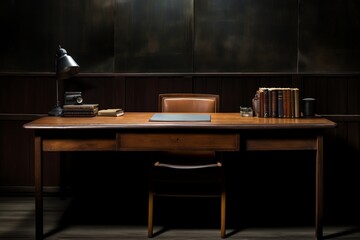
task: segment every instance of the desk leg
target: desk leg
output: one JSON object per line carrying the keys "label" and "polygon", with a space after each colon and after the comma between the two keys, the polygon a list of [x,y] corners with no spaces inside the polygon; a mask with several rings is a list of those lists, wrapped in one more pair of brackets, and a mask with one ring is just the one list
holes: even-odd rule
{"label": "desk leg", "polygon": [[323,136],[318,134],[317,141],[316,163],[316,217],[315,221],[316,233],[316,239],[322,239],[323,237]]}
{"label": "desk leg", "polygon": [[35,222],[36,227],[35,231],[36,239],[39,240],[39,239],[43,239],[43,190],[42,169],[42,144],[41,137],[35,135],[35,172]]}

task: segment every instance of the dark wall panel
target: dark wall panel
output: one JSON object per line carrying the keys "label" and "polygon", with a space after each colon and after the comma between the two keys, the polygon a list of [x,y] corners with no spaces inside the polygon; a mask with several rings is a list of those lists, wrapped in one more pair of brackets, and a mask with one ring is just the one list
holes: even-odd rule
{"label": "dark wall panel", "polygon": [[[359,92],[360,88],[360,80],[355,77],[348,79],[348,83],[347,87],[348,89],[347,99],[348,103],[346,107],[347,107],[347,113],[352,114],[360,114],[360,96]],[[360,141],[360,136],[359,139]]]}
{"label": "dark wall panel", "polygon": [[32,162],[33,156],[33,140],[33,136],[31,132],[26,130],[21,126],[27,122],[5,121],[1,121],[0,128],[0,144],[1,148],[0,153],[0,186],[23,186],[32,184],[34,178],[33,172],[34,170]]}
{"label": "dark wall panel", "polygon": [[[352,103],[352,101],[343,93],[347,93],[349,91],[348,84],[352,82],[352,78],[347,78],[339,76],[330,76],[326,78],[318,77],[309,77],[303,77],[303,92],[306,94],[302,97],[311,97],[316,99],[316,112],[319,114],[349,114],[348,109],[353,108],[353,104],[358,105],[356,102]],[[352,110],[351,114],[360,114],[360,108],[356,110]],[[355,100],[356,98],[354,94],[350,97]]]}
{"label": "dark wall panel", "polygon": [[99,109],[116,108],[125,108],[125,79],[121,77],[115,77],[111,76],[109,77],[89,77],[69,79],[64,81],[64,91],[78,91],[82,92],[83,99],[84,103],[89,103],[87,104],[95,103],[99,104]]}
{"label": "dark wall panel", "polygon": [[53,72],[55,56],[58,46],[63,46],[79,64],[82,72],[100,73],[111,72],[247,72],[335,73],[342,72],[359,72],[360,61],[358,57],[360,53],[360,2],[356,0],[343,1],[339,0],[319,1],[305,0],[122,0],[89,0],[37,1],[3,0],[0,4],[0,28],[2,32],[0,40],[0,72]]}
{"label": "dark wall panel", "polygon": [[116,7],[115,30],[115,72],[192,72],[192,39],[193,31],[192,27],[193,9],[193,0],[159,0],[155,1],[133,0],[126,0],[122,1],[117,1]]}
{"label": "dark wall panel", "polygon": [[[43,50],[47,48],[46,37],[44,33],[49,27],[49,22],[44,15],[45,15],[41,1],[0,1],[0,27],[1,31],[0,46],[0,69],[3,71],[44,71],[49,70],[49,63],[54,60],[54,56],[51,56]],[[48,57],[48,61],[44,60]]]}
{"label": "dark wall panel", "polygon": [[195,2],[195,39],[194,46],[195,72],[297,72],[297,24],[298,0],[230,0],[226,1],[218,0],[199,0]]}
{"label": "dark wall panel", "polygon": [[14,1],[6,0],[0,2],[0,28],[2,32],[0,40],[0,71],[19,71],[50,72],[54,71],[54,67],[55,55],[59,45],[65,48],[72,57],[79,63],[82,72],[113,72],[114,39],[113,26],[113,0],[107,0],[99,1],[95,0],[77,1],[68,0],[58,1]]}
{"label": "dark wall panel", "polygon": [[[56,89],[55,78],[49,77],[34,77],[28,78],[19,76],[15,77],[0,76],[0,113],[9,113],[36,114],[47,113],[50,109],[54,107],[56,103]],[[60,92],[62,92],[62,88],[60,88]]]}
{"label": "dark wall panel", "polygon": [[185,77],[130,77],[126,79],[126,111],[134,112],[141,111],[150,112],[154,112],[158,111],[158,94],[163,93],[180,92],[187,93],[185,92],[192,93],[192,79]]}
{"label": "dark wall panel", "polygon": [[299,72],[359,72],[360,60],[359,56],[360,54],[360,1],[356,0],[348,0],[346,1],[340,0],[320,1],[306,0],[301,0],[299,20],[300,27],[299,36]]}

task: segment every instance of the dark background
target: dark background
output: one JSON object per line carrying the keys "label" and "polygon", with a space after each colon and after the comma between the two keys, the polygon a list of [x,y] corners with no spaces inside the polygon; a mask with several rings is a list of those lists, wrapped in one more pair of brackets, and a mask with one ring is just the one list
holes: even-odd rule
{"label": "dark background", "polygon": [[[70,0],[1,0],[0,8],[0,194],[32,194],[34,182],[33,132],[23,129],[23,124],[46,114],[56,102],[54,65],[56,52],[59,45],[65,48],[81,67],[80,73],[71,79],[60,81],[60,99],[62,103],[64,91],[82,91],[85,103],[98,103],[101,109],[122,107],[125,111],[157,111],[158,93],[187,92],[220,94],[220,112],[238,112],[240,106],[251,106],[251,99],[259,87],[299,87],[301,98],[313,96],[316,100],[316,113],[339,123],[337,127],[325,133],[324,172],[324,224],[359,224],[360,200],[357,191],[360,181],[358,172],[360,168],[360,70],[360,0],[330,0],[324,1],[300,0]],[[228,227],[287,225],[314,225],[314,152],[260,153],[229,153],[225,155],[229,180]],[[85,217],[86,221],[101,221],[146,224],[148,160],[153,156],[148,153],[44,153],[44,193],[57,193],[66,187],[65,194],[75,196],[73,214]],[[218,206],[199,202],[193,210],[189,224],[194,226],[211,220],[209,209],[215,210]],[[177,203],[178,211],[172,212],[165,208],[163,222],[182,222],[181,214],[189,221],[185,205]],[[91,218],[90,208],[95,213],[103,217]],[[196,216],[197,209],[203,213]]]}
{"label": "dark background", "polygon": [[102,1],[94,0],[34,1],[6,0],[0,2],[1,16],[0,27],[2,34],[0,41],[0,71],[50,72],[54,70],[53,61],[56,50],[60,44],[80,63],[82,72],[96,73],[153,72],[182,72],[186,73],[213,72],[269,72],[320,73],[358,72],[360,47],[360,2],[356,0],[343,1],[339,0],[324,1],[296,0],[161,0],[154,1],[134,0],[106,0]]}

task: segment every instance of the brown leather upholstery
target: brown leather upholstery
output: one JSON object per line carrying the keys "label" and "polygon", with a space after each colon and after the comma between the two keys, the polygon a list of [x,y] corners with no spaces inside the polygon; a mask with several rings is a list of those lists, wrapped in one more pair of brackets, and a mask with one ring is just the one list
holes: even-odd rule
{"label": "brown leather upholstery", "polygon": [[[150,178],[148,224],[148,237],[153,237],[153,227],[154,197],[164,195],[169,196],[212,196],[221,197],[221,237],[225,238],[225,213],[226,199],[225,186],[223,176],[223,166],[221,160],[221,155],[211,151],[196,151],[186,152],[172,151],[170,152],[162,152],[157,155],[156,161],[153,165]],[[219,96],[212,94],[173,93],[159,94],[159,112],[187,112],[214,113],[219,111]],[[188,192],[189,189],[196,190],[190,194]],[[181,189],[176,188],[180,182]],[[205,191],[210,187],[211,191]],[[214,196],[214,189],[217,190]],[[185,195],[183,191],[185,188]]]}
{"label": "brown leather upholstery", "polygon": [[219,96],[210,94],[183,94],[172,93],[168,94],[159,94],[159,111],[164,112],[189,112],[210,113],[219,112]]}

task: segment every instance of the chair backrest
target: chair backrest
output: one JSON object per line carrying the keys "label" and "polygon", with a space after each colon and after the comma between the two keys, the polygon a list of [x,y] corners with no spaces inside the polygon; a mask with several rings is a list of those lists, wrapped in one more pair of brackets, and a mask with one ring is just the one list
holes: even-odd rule
{"label": "chair backrest", "polygon": [[164,94],[159,94],[159,112],[189,112],[210,113],[214,113],[219,111],[219,95],[211,94],[186,93],[168,93]]}

